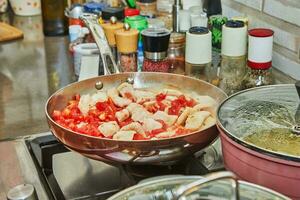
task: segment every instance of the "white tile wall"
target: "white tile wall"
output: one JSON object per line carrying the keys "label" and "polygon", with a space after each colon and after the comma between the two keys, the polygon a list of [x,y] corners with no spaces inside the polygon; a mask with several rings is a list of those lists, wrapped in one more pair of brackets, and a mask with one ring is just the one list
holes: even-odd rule
{"label": "white tile wall", "polygon": [[250,7],[261,11],[263,6],[263,0],[233,0],[235,1],[248,6]]}
{"label": "white tile wall", "polygon": [[286,21],[296,25],[300,26],[300,1],[286,0],[265,0],[264,7],[263,11],[268,14]]}

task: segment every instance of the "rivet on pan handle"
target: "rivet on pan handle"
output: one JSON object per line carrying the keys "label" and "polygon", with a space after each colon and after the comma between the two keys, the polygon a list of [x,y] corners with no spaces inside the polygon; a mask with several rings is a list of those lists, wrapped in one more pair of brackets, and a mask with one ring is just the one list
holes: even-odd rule
{"label": "rivet on pan handle", "polygon": [[233,189],[232,197],[229,199],[238,200],[239,200],[239,184],[236,176],[231,172],[217,172],[209,175],[204,178],[186,185],[183,185],[178,188],[174,193],[175,193],[175,198],[173,198],[177,200],[181,199],[185,199],[185,197],[194,192],[198,190],[204,185],[208,183],[213,182],[219,180],[223,180],[228,179],[232,180],[231,186]]}

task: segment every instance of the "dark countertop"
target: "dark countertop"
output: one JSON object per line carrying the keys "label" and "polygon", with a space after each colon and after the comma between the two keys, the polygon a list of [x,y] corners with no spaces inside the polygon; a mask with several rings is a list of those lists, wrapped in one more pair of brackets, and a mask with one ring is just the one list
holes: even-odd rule
{"label": "dark countertop", "polygon": [[[42,30],[42,20],[41,16],[26,17],[14,16],[9,22],[23,31],[25,35],[23,39],[0,44],[0,139],[11,138],[18,136],[44,132],[49,130],[45,117],[44,108],[46,102],[48,98],[54,91],[74,81],[73,69],[70,60],[70,56],[68,50],[68,37],[44,37]],[[10,19],[2,15],[1,19],[5,21]]]}
{"label": "dark countertop", "polygon": [[[24,39],[0,44],[0,139],[14,138],[18,136],[33,134],[49,131],[45,116],[44,107],[49,96],[58,89],[74,81],[75,79],[70,55],[68,51],[68,37],[44,37],[42,30],[42,21],[41,16],[27,17],[21,17],[15,16],[11,20],[4,15],[0,15],[0,21],[6,21],[23,30],[24,34]],[[289,83],[294,82],[294,80],[274,70],[276,83]]]}

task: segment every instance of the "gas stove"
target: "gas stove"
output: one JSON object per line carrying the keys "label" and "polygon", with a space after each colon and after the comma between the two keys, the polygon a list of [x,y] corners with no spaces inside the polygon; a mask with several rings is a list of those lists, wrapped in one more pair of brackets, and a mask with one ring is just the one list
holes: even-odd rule
{"label": "gas stove", "polygon": [[[74,200],[91,199],[106,199],[121,190],[136,184],[140,181],[149,178],[162,175],[176,174],[189,175],[203,175],[207,173],[224,169],[222,158],[220,141],[217,140],[211,145],[205,149],[191,156],[187,157],[180,162],[170,166],[131,165],[117,164],[119,165],[113,165],[87,158],[75,152],[70,151],[59,142],[55,138],[50,132],[46,133],[19,138],[15,140],[0,142],[0,159],[10,156],[10,159],[5,159],[1,161],[0,170],[0,184],[4,185],[0,191],[0,198],[7,194],[8,190],[19,184],[30,184],[34,186],[38,199],[52,199],[59,200],[70,199]],[[9,175],[10,180],[2,178]]]}

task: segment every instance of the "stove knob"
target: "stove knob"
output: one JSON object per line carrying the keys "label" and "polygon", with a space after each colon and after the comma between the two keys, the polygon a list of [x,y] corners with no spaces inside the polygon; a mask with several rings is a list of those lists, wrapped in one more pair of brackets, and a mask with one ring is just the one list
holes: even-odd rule
{"label": "stove knob", "polygon": [[7,198],[9,200],[36,200],[38,199],[36,193],[34,186],[30,184],[23,184],[16,186],[8,191]]}

